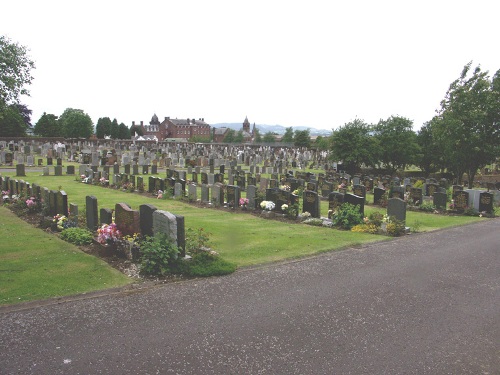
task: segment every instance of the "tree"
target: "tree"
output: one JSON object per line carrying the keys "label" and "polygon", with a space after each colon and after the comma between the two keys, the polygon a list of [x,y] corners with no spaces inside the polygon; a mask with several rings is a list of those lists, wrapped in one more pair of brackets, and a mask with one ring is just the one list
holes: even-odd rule
{"label": "tree", "polygon": [[262,142],[267,143],[274,143],[276,141],[275,136],[276,135],[271,132],[266,132],[263,137],[262,140]]}
{"label": "tree", "polygon": [[377,164],[378,160],[378,152],[377,141],[371,134],[372,130],[372,126],[359,119],[353,121],[345,124],[334,131],[330,137],[330,144],[331,149],[329,158],[333,161],[338,162],[342,162],[343,166],[342,169],[351,174],[359,172],[363,164],[367,166],[373,166]]}
{"label": "tree", "polygon": [[311,140],[310,139],[310,133],[309,129],[305,130],[301,130],[303,131],[297,130],[295,131],[294,140],[294,145],[297,147],[310,147]]}
{"label": "tree", "polygon": [[103,118],[99,118],[96,125],[96,137],[100,139],[104,139],[106,135],[107,136],[110,136],[111,132],[111,121],[109,117],[105,117]]}
{"label": "tree", "polygon": [[432,131],[434,119],[429,122],[425,123],[417,134],[417,140],[420,150],[416,163],[427,177],[431,173],[436,172],[441,164],[441,149],[436,141]]}
{"label": "tree", "polygon": [[34,62],[29,58],[27,48],[11,41],[11,40],[4,36],[0,36],[0,110],[4,109],[6,105],[19,102],[19,96],[24,95],[29,96],[29,90],[24,86],[31,84],[32,81],[31,70],[35,68]]}
{"label": "tree", "polygon": [[17,109],[16,105],[11,105],[6,107],[1,111],[0,116],[0,133],[2,136],[15,137],[21,137],[26,135],[26,125],[23,118]]}
{"label": "tree", "polygon": [[314,144],[315,147],[319,150],[324,151],[328,150],[330,145],[329,143],[329,139],[328,137],[318,136],[315,141]]}
{"label": "tree", "polygon": [[110,137],[113,139],[118,139],[119,137],[119,126],[116,118],[111,122],[110,133]]}
{"label": "tree", "polygon": [[287,127],[289,128],[286,128],[285,132],[282,138],[282,143],[293,143],[294,141],[294,135],[293,128],[291,127]]}
{"label": "tree", "polygon": [[52,114],[48,114],[44,112],[40,118],[35,125],[34,129],[34,133],[41,136],[46,137],[56,137],[61,136],[62,132],[61,133],[61,128],[56,116]]}
{"label": "tree", "polygon": [[31,111],[27,106],[23,104],[17,103],[15,105],[18,110],[18,111],[22,117],[27,129],[32,127],[31,120],[32,109]]}
{"label": "tree", "polygon": [[223,142],[226,143],[233,143],[234,141],[235,135],[235,131],[232,129],[228,129],[224,137]]}
{"label": "tree", "polygon": [[455,173],[460,184],[464,171],[467,175],[469,188],[471,188],[477,171],[493,161],[500,155],[500,69],[495,74],[491,81],[486,70],[484,73],[478,65],[470,75],[472,61],[465,65],[459,78],[452,82],[441,104],[441,108],[434,122],[433,134],[443,149],[446,166]]}
{"label": "tree", "polygon": [[419,150],[416,133],[412,130],[413,122],[406,118],[398,116],[392,116],[386,120],[380,120],[378,124],[374,127],[375,137],[378,141],[380,149],[380,161],[388,171],[389,173],[393,173],[399,169],[404,170],[406,166],[416,163]]}
{"label": "tree", "polygon": [[243,143],[244,140],[243,133],[241,130],[237,132],[234,138],[233,143]]}
{"label": "tree", "polygon": [[123,123],[120,123],[119,126],[118,135],[118,139],[130,139],[131,137],[129,128]]}
{"label": "tree", "polygon": [[254,136],[254,143],[261,143],[262,141],[262,137],[259,130],[256,128],[255,127]]}
{"label": "tree", "polygon": [[63,136],[67,138],[89,138],[93,133],[93,124],[91,119],[89,115],[82,110],[78,109],[67,108],[59,118],[59,123],[62,130]]}

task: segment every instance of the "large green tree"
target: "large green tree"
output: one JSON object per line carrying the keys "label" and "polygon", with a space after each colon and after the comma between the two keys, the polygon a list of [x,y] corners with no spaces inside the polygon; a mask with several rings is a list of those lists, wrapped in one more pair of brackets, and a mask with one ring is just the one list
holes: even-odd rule
{"label": "large green tree", "polygon": [[59,122],[65,138],[89,138],[93,133],[93,124],[90,116],[80,109],[67,108],[59,118]]}
{"label": "large green tree", "polygon": [[409,165],[414,164],[418,161],[419,147],[417,141],[417,136],[413,129],[413,122],[405,117],[396,116],[392,116],[385,120],[380,120],[378,124],[374,127],[374,131],[375,137],[378,141],[380,149],[379,160],[387,171],[392,174],[398,169],[403,170]]}
{"label": "large green tree", "polygon": [[224,137],[223,142],[226,143],[233,143],[235,138],[235,130],[231,129],[228,129]]}
{"label": "large green tree", "polygon": [[262,138],[262,142],[267,143],[272,143],[276,142],[275,134],[274,134],[271,132],[266,132]]}
{"label": "large green tree", "polygon": [[295,146],[298,147],[310,147],[311,142],[310,135],[310,130],[308,129],[306,130],[296,130],[294,134],[294,138],[293,141]]}
{"label": "large green tree", "polygon": [[359,119],[355,120],[345,124],[334,131],[330,137],[331,152],[329,158],[336,162],[342,162],[342,169],[351,174],[359,172],[362,165],[369,166],[374,166],[378,161],[378,152],[377,141],[371,134],[372,130],[372,126]]}
{"label": "large green tree", "polygon": [[129,128],[123,123],[121,123],[119,124],[118,135],[118,139],[130,139],[130,137],[131,137]]}
{"label": "large green tree", "polygon": [[425,123],[417,133],[417,142],[420,148],[419,153],[417,157],[416,164],[423,171],[426,176],[436,171],[443,165],[442,160],[442,149],[437,142],[433,133],[433,125],[435,121],[434,119],[429,122]]}
{"label": "large green tree", "polygon": [[459,183],[461,183],[463,172],[467,174],[469,187],[472,187],[477,171],[500,156],[500,69],[496,72],[491,80],[487,71],[482,71],[479,65],[471,71],[472,61],[465,65],[459,78],[452,82],[444,98],[441,103],[441,107],[437,117],[433,120],[433,134],[443,149],[444,160],[448,168],[456,174]]}
{"label": "large green tree", "polygon": [[104,118],[99,118],[96,124],[96,137],[100,139],[104,139],[106,135],[107,136],[111,136],[111,121],[109,117],[102,117]]}
{"label": "large green tree", "polygon": [[4,36],[0,36],[0,111],[9,104],[18,103],[21,95],[29,95],[29,90],[25,87],[31,84],[32,80],[31,70],[35,68],[34,63],[28,55],[28,48],[13,42],[8,38]]}
{"label": "large green tree", "polygon": [[21,137],[26,135],[26,126],[25,122],[16,105],[11,105],[4,108],[0,113],[0,135],[6,137],[4,136],[15,137]]}
{"label": "large green tree", "polygon": [[110,137],[113,139],[118,139],[119,137],[119,126],[116,118],[111,122],[110,133]]}
{"label": "large green tree", "polygon": [[262,137],[259,130],[256,128],[255,127],[254,138],[254,143],[261,143],[262,141]]}
{"label": "large green tree", "polygon": [[52,114],[48,114],[44,112],[40,118],[35,125],[34,129],[34,133],[41,136],[46,137],[60,137],[62,133],[61,128],[56,116]]}
{"label": "large green tree", "polygon": [[294,141],[294,132],[292,127],[289,127],[285,129],[285,132],[282,138],[282,143],[293,143]]}

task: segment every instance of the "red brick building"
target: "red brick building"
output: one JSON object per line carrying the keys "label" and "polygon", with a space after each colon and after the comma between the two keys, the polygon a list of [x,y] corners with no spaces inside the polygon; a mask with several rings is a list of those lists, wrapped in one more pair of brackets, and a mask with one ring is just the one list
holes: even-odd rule
{"label": "red brick building", "polygon": [[169,117],[165,117],[164,121],[160,123],[158,117],[154,114],[149,124],[150,125],[144,125],[142,120],[138,126],[132,121],[132,127],[140,126],[143,132],[143,138],[151,138],[156,137],[158,141],[162,141],[168,139],[188,140],[193,137],[202,138],[210,138],[211,134],[211,126],[205,122],[203,118],[197,120],[193,119],[172,119]]}

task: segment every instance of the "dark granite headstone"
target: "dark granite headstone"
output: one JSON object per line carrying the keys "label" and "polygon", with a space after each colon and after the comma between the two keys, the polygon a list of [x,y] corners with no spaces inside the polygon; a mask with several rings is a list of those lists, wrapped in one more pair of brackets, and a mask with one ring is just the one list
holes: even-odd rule
{"label": "dark granite headstone", "polygon": [[479,194],[479,212],[485,212],[489,214],[493,214],[493,207],[494,195],[491,193],[487,192],[483,192]]}
{"label": "dark granite headstone", "polygon": [[436,208],[441,209],[446,209],[447,201],[447,194],[442,192],[434,192],[433,197],[433,203]]}
{"label": "dark granite headstone", "polygon": [[353,205],[359,205],[359,211],[362,215],[364,218],[364,210],[365,198],[361,196],[353,195],[355,194],[346,193],[344,196],[344,203],[349,203]]}
{"label": "dark granite headstone", "polygon": [[456,190],[453,194],[452,198],[454,202],[455,208],[458,211],[463,211],[469,208],[469,193],[465,191],[460,190]]}
{"label": "dark granite headstone", "polygon": [[319,218],[320,216],[320,209],[319,198],[317,193],[313,191],[309,191],[305,190],[303,194],[303,212],[309,212],[313,218]]}
{"label": "dark granite headstone", "polygon": [[140,220],[140,228],[142,236],[153,236],[153,213],[158,209],[154,206],[149,204],[144,204],[139,206]]}
{"label": "dark granite headstone", "polygon": [[87,228],[92,231],[93,231],[97,230],[98,226],[98,205],[97,198],[94,196],[86,196],[86,216]]}
{"label": "dark granite headstone", "polygon": [[63,215],[67,217],[69,216],[68,203],[68,198],[66,192],[61,190],[62,191],[59,191],[56,197],[57,201],[57,213]]}
{"label": "dark granite headstone", "polygon": [[397,198],[390,198],[388,201],[387,211],[387,215],[390,217],[395,217],[397,220],[405,222],[406,220],[406,203],[404,200]]}
{"label": "dark granite headstone", "polygon": [[113,215],[113,211],[111,209],[105,208],[101,208],[100,211],[100,226],[102,226],[104,224],[112,224],[113,220],[112,215]]}
{"label": "dark granite headstone", "polygon": [[375,187],[373,191],[374,195],[374,203],[375,205],[379,205],[383,196],[386,192],[386,190],[378,187]]}

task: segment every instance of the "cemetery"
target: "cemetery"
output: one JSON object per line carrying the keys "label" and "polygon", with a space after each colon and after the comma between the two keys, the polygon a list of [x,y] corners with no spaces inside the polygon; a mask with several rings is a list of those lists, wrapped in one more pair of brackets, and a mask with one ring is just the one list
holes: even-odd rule
{"label": "cemetery", "polygon": [[[45,225],[57,232],[73,227],[81,227],[92,233],[93,242],[100,245],[99,255],[105,258],[123,258],[139,272],[142,257],[140,239],[162,234],[175,250],[170,258],[188,259],[201,248],[214,256],[217,252],[238,267],[340,248],[354,242],[368,242],[380,240],[375,234],[396,236],[423,230],[432,230],[431,221],[446,226],[469,222],[475,218],[494,216],[500,195],[495,185],[468,189],[443,179],[381,175],[351,175],[336,169],[324,154],[315,150],[248,146],[183,144],[141,145],[115,141],[99,145],[91,142],[78,142],[54,145],[34,142],[30,144],[0,145],[0,163],[6,167],[0,176],[3,204],[22,206],[26,212],[43,212],[47,219]],[[194,240],[185,234],[199,232],[201,228],[208,228],[213,235],[210,241],[214,248],[207,246],[208,238],[198,242],[198,248],[186,246]],[[258,232],[270,237],[268,244],[262,244]],[[164,275],[170,270],[162,269],[153,272]],[[304,252],[300,247],[305,244],[312,248]],[[283,238],[293,238],[293,243],[283,242]],[[323,241],[313,241],[318,237],[325,237]]]}

